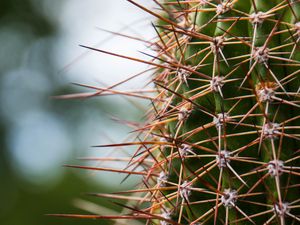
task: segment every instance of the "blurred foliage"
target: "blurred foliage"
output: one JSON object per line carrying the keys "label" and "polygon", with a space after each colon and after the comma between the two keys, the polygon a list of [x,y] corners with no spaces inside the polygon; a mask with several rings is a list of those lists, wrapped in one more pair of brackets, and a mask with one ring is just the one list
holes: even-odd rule
{"label": "blurred foliage", "polygon": [[[44,215],[50,213],[83,213],[72,205],[72,201],[76,196],[87,198],[79,195],[82,193],[100,191],[99,185],[88,183],[88,179],[84,180],[70,169],[63,173],[63,177],[58,180],[56,184],[35,185],[27,181],[19,174],[14,161],[12,161],[9,153],[11,150],[7,142],[7,137],[13,124],[13,121],[3,116],[5,109],[2,108],[0,127],[0,195],[1,202],[0,207],[0,225],[39,225],[62,224],[66,225],[71,224],[106,224],[102,221],[84,221],[76,219],[66,219],[49,217]],[[24,55],[30,45],[35,43],[42,38],[51,38],[57,33],[56,24],[52,21],[30,0],[0,0],[0,29],[2,45],[2,50],[0,54],[0,71],[1,87],[5,86],[4,80],[4,75],[21,67],[37,67],[43,76],[47,77],[46,81],[50,83],[50,87],[37,93],[33,91],[32,98],[36,98],[40,93],[42,96],[42,101],[46,108],[54,114],[66,118],[66,122],[72,130],[72,123],[78,123],[80,110],[74,110],[77,114],[71,114],[72,109],[79,107],[71,103],[54,103],[49,100],[49,96],[55,93],[63,93],[68,91],[64,89],[57,89],[59,83],[53,75],[57,70],[51,61],[49,53],[51,48],[51,43],[43,42],[43,58],[38,60],[43,63],[36,65],[30,65],[30,61],[24,61]],[[16,80],[15,92],[23,85],[21,81]],[[6,31],[16,34],[4,40],[7,34]],[[1,91],[1,100],[6,99],[5,93]],[[22,116],[22,108],[20,107],[18,114]],[[41,89],[41,87],[32,85],[32,88]],[[98,110],[102,103],[98,103],[97,110]],[[59,5],[59,1],[52,1]],[[30,104],[27,108],[33,108]],[[94,202],[99,200],[92,199]],[[31,81],[34,85],[34,80]]]}
{"label": "blurred foliage", "polygon": [[30,0],[2,0],[0,3],[0,22],[3,27],[7,24],[15,22],[18,23],[22,23],[26,24],[31,27],[35,34],[37,38],[43,36],[47,36],[53,34],[55,31],[55,26],[43,15],[36,9]]}

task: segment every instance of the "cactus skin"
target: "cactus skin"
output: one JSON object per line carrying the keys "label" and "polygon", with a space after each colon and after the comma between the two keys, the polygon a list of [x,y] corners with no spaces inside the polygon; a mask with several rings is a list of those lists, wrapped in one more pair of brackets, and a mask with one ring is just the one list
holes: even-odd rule
{"label": "cactus skin", "polygon": [[[125,219],[140,220],[145,224],[215,224],[278,224],[283,225],[300,224],[300,131],[300,104],[299,100],[300,82],[300,1],[296,0],[188,0],[184,1],[168,0],[155,1],[161,9],[156,12],[140,5],[133,0],[128,1],[158,18],[156,28],[159,37],[151,45],[156,52],[156,56],[148,62],[139,60],[155,68],[153,80],[157,94],[152,100],[153,106],[148,113],[148,120],[144,127],[137,130],[141,133],[135,142],[118,144],[118,146],[139,145],[127,168],[121,172],[131,175],[143,175],[141,186],[123,193],[131,200],[127,207],[132,213],[122,216],[100,215],[73,215],[73,217],[105,219]],[[84,46],[89,49],[137,61],[136,59]],[[77,166],[69,166],[95,170],[109,170],[111,169]],[[110,198],[121,199],[120,195],[109,195]],[[127,193],[136,194],[132,199]],[[108,197],[104,193],[97,196]],[[112,147],[116,145],[107,145],[102,147]]]}

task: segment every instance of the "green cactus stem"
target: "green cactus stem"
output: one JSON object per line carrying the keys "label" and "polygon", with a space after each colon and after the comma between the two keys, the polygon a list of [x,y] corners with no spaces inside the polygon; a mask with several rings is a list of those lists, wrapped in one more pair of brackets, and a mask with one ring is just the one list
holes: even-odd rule
{"label": "green cactus stem", "polygon": [[[165,0],[155,1],[158,10],[149,9],[132,0],[128,1],[157,18],[154,28],[157,33],[156,39],[146,43],[156,53],[148,55],[152,58],[147,61],[84,46],[92,50],[144,63],[155,68],[152,79],[155,89],[155,96],[140,92],[139,97],[151,99],[152,106],[147,113],[147,120],[142,127],[137,128],[139,134],[136,141],[129,143],[121,143],[116,146],[136,145],[136,151],[126,167],[114,171],[142,177],[140,186],[124,192],[124,198],[130,199],[126,207],[131,213],[121,216],[113,216],[113,219],[126,219],[139,220],[143,224],[165,225],[170,224],[198,225],[233,224],[237,225],[252,224],[262,225],[273,224],[285,225],[300,224],[300,85],[300,0]],[[79,166],[84,169],[113,171],[113,169]],[[106,219],[112,215],[89,215],[88,217]],[[109,195],[114,201],[122,198],[118,195]],[[99,146],[100,147],[113,147],[117,145]]]}

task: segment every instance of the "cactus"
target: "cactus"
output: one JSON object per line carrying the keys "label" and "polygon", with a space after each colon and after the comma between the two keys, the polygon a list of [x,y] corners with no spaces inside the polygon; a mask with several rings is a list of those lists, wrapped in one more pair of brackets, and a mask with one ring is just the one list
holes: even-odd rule
{"label": "cactus", "polygon": [[[86,46],[88,49],[148,64],[153,72],[152,80],[156,95],[150,95],[146,92],[133,92],[129,95],[150,99],[153,105],[147,113],[147,120],[144,126],[136,128],[138,135],[136,141],[98,147],[131,146],[138,146],[126,168],[114,169],[68,165],[77,168],[120,172],[133,176],[142,176],[141,184],[134,189],[115,194],[98,194],[98,196],[130,200],[125,207],[131,212],[122,216],[104,215],[72,215],[76,217],[102,219],[126,219],[139,220],[144,224],[215,224],[278,224],[283,225],[300,224],[300,163],[300,116],[299,111],[300,73],[300,0],[167,0],[153,1],[158,5],[158,10],[149,9],[132,0],[128,1],[157,18],[154,28],[157,34],[156,40],[144,41],[156,54],[147,54],[151,59],[146,61]],[[100,89],[91,96],[100,95],[107,92],[121,94],[111,88]]]}

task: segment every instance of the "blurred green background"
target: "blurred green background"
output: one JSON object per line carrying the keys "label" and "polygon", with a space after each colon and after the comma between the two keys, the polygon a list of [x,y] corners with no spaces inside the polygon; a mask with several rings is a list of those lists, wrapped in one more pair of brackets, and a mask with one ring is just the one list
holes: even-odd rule
{"label": "blurred green background", "polygon": [[[140,101],[133,104],[121,97],[109,97],[84,100],[53,100],[49,96],[84,91],[88,91],[71,84],[73,82],[102,86],[111,84],[146,67],[124,60],[117,60],[108,56],[101,56],[97,53],[89,53],[77,45],[81,44],[101,46],[105,49],[135,54],[139,45],[123,38],[112,38],[109,34],[96,30],[98,26],[115,31],[120,30],[139,35],[139,26],[144,28],[144,35],[150,35],[150,28],[146,28],[148,19],[144,14],[123,0],[102,1],[90,0],[85,1],[65,0],[0,0],[0,39],[1,43],[0,58],[0,177],[0,224],[5,225],[112,224],[104,221],[84,221],[76,219],[67,219],[44,216],[50,213],[88,213],[87,211],[105,214],[105,210],[99,206],[104,203],[106,207],[114,209],[114,204],[109,201],[87,196],[85,193],[94,192],[110,192],[127,188],[136,184],[138,180],[133,178],[123,184],[119,184],[124,176],[107,173],[101,174],[64,168],[62,164],[87,164],[76,158],[83,156],[111,156],[129,153],[121,150],[107,152],[91,148],[92,145],[119,142],[125,139],[130,129],[109,120],[110,115],[129,120],[143,117],[142,108],[148,104]],[[138,83],[144,83],[145,77],[130,84],[126,84],[124,88],[138,87]],[[100,162],[87,162],[96,167]]]}

